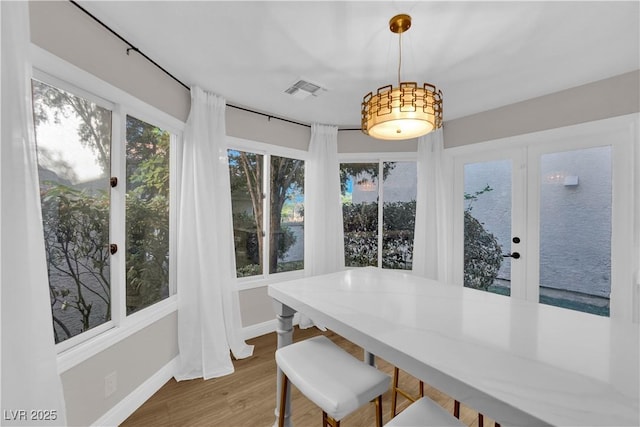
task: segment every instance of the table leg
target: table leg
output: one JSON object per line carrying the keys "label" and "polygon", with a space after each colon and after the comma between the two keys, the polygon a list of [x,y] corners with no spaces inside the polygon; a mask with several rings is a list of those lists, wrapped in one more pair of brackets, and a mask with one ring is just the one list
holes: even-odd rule
{"label": "table leg", "polygon": [[[276,325],[277,341],[277,348],[281,348],[292,343],[293,335],[293,316],[296,311],[274,299],[273,303],[276,314],[277,326]],[[278,425],[280,411],[284,410],[284,425],[288,427],[292,426],[290,418],[290,397],[291,393],[288,393],[285,404],[285,409],[280,408],[280,401],[283,379],[282,371],[277,369],[276,403],[274,427]]]}

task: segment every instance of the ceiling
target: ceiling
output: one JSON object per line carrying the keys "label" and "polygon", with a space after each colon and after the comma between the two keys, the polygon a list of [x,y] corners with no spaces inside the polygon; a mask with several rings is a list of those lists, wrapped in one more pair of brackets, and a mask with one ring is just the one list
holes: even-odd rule
{"label": "ceiling", "polygon": [[[79,1],[82,6],[187,85],[196,85],[225,97],[228,103],[300,122],[333,124],[342,127],[360,127],[360,104],[364,95],[388,84],[397,84],[399,40],[388,28],[388,19],[399,13],[409,13],[413,19],[412,28],[402,36],[402,81],[430,82],[443,92],[444,121],[449,120],[628,72],[640,68],[640,2],[530,2],[332,1],[300,1],[294,2],[250,1],[125,1],[115,2]],[[285,93],[286,89],[301,78],[323,87],[317,96],[299,99]]]}

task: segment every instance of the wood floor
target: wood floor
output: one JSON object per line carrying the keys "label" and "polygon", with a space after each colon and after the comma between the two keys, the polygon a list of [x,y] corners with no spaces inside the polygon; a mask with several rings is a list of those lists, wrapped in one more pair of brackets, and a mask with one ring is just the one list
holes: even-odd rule
{"label": "wood floor", "polygon": [[[143,426],[165,427],[192,426],[223,427],[271,427],[275,419],[274,411],[276,399],[276,367],[274,357],[276,345],[276,334],[272,333],[246,342],[255,346],[253,356],[247,359],[234,361],[235,373],[225,377],[208,380],[196,380],[177,382],[173,379],[168,382],[123,423],[122,427]],[[321,425],[321,411],[294,388],[292,394],[292,423],[299,427],[313,427]],[[362,359],[362,349],[331,332],[322,332],[315,328],[300,330],[295,328],[294,341],[320,334],[326,335],[336,343],[357,357]],[[362,408],[343,419],[341,426],[346,427],[375,426],[374,410],[372,404]],[[425,394],[452,412],[454,400],[425,384]],[[462,405],[460,419],[469,427],[478,427],[478,413]],[[404,373],[401,377],[401,387],[418,391],[418,381]],[[384,423],[390,419],[390,391],[383,395]],[[391,376],[393,367],[385,361],[377,358],[377,367]],[[493,426],[493,421],[484,416],[484,426]],[[399,409],[406,407],[406,403],[399,397]]]}

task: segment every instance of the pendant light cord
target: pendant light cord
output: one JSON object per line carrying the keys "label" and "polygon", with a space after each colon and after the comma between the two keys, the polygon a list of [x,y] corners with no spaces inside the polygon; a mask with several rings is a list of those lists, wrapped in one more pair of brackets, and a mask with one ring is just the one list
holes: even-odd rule
{"label": "pendant light cord", "polygon": [[398,87],[400,87],[401,79],[401,73],[402,53],[402,32],[400,32],[399,35],[399,56],[398,75]]}

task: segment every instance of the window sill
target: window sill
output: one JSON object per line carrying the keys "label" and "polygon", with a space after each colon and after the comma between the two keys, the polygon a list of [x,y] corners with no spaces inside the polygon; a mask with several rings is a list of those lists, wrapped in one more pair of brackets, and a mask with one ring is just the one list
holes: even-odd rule
{"label": "window sill", "polygon": [[177,311],[177,296],[175,295],[166,299],[129,316],[119,326],[115,326],[107,331],[85,341],[58,354],[57,360],[58,366],[58,373],[61,374],[132,335],[172,313]]}
{"label": "window sill", "polygon": [[271,274],[265,277],[264,275],[236,279],[236,289],[240,291],[258,288],[266,286],[272,283],[276,283],[305,277],[305,270],[298,270],[294,271]]}

